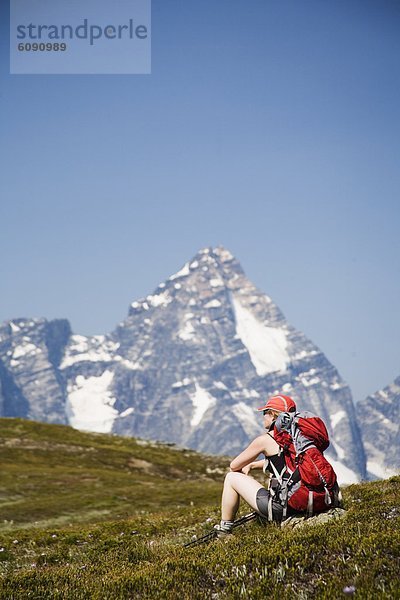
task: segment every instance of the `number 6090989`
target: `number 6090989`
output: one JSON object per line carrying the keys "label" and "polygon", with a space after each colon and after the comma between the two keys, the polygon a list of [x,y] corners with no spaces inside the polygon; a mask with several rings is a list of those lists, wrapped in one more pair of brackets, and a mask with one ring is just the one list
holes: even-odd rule
{"label": "number 6090989", "polygon": [[19,43],[17,47],[19,51],[47,52],[50,51],[65,51],[67,48],[67,44],[63,42],[61,43],[56,42],[52,43],[53,42],[41,43],[33,43],[28,42],[24,43]]}

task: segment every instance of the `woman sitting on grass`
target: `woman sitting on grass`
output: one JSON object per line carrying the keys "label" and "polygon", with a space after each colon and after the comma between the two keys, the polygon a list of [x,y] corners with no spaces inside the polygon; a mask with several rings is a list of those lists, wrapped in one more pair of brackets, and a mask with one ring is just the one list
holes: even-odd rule
{"label": "woman sitting on grass", "polygon": [[[233,522],[239,508],[241,497],[258,513],[269,520],[279,522],[288,515],[308,510],[313,504],[313,499],[317,498],[316,512],[320,512],[330,506],[338,489],[334,472],[331,466],[308,438],[301,438],[320,455],[328,467],[329,483],[327,483],[318,470],[318,491],[313,491],[301,481],[299,470],[293,462],[294,447],[291,443],[291,456],[287,444],[282,443],[282,431],[285,423],[291,423],[296,412],[296,404],[289,396],[277,395],[270,398],[265,405],[257,409],[263,413],[265,433],[254,439],[247,448],[230,462],[230,471],[225,477],[222,499],[221,521],[215,528],[220,536],[231,532]],[[251,470],[263,468],[274,476],[268,490],[248,474]],[[264,454],[265,460],[256,460],[260,454]],[[321,420],[317,419],[324,429],[327,437],[326,428]],[[279,416],[278,423],[278,429],[275,422]],[[320,503],[322,497],[326,502]],[[312,415],[304,414],[305,418]],[[281,444],[277,443],[275,436]],[[322,490],[322,480],[324,485]]]}

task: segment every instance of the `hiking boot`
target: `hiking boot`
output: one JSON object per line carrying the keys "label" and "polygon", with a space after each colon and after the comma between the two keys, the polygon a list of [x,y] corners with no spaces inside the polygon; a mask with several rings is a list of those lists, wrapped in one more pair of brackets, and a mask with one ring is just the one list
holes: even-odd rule
{"label": "hiking boot", "polygon": [[216,530],[217,536],[219,538],[223,538],[232,533],[232,522],[228,521],[221,521],[221,523],[214,526],[214,530]]}

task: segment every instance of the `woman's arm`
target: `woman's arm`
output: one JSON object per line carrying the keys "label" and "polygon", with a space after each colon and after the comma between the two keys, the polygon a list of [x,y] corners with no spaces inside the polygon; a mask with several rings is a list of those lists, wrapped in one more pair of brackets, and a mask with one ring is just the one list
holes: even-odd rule
{"label": "woman's arm", "polygon": [[253,440],[247,448],[234,459],[230,464],[230,469],[233,471],[241,471],[243,467],[254,461],[259,455],[264,452],[265,448],[265,433]]}
{"label": "woman's arm", "polygon": [[249,463],[249,464],[243,467],[242,466],[241,472],[247,475],[249,474],[250,470],[257,469],[262,469],[264,465],[264,459],[257,461]]}

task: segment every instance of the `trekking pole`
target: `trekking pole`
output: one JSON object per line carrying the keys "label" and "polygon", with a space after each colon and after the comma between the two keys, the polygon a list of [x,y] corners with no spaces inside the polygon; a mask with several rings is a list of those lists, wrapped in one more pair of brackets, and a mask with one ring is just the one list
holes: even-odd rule
{"label": "trekking pole", "polygon": [[[197,538],[183,545],[185,548],[194,546],[210,541],[215,538],[218,534],[218,530],[213,530],[199,538]],[[232,525],[232,529],[240,526],[254,519],[259,516],[257,512],[252,512],[234,521]]]}

